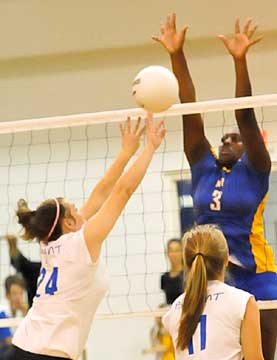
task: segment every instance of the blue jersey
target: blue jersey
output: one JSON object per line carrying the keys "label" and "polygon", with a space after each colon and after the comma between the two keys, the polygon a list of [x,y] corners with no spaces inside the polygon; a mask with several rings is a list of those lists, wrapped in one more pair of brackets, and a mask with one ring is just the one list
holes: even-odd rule
{"label": "blue jersey", "polygon": [[244,268],[257,273],[268,271],[276,271],[273,252],[264,236],[264,230],[263,213],[268,192],[269,184],[269,173],[256,171],[249,161],[245,153],[230,170],[219,166],[213,150],[211,150],[198,162],[192,166],[192,193],[196,215],[196,220],[197,224],[217,224],[223,232],[227,240],[231,258],[235,258],[235,262],[241,264]]}
{"label": "blue jersey", "polygon": [[[2,342],[8,338],[12,336],[12,334],[10,328],[0,328],[0,342]],[[6,313],[4,312],[6,311],[0,310],[0,319],[7,319],[8,317]],[[0,346],[1,348],[1,344]]]}

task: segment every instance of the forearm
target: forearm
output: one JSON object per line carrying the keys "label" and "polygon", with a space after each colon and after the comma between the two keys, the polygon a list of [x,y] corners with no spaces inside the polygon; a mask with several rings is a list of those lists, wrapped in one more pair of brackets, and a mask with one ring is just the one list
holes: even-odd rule
{"label": "forearm", "polygon": [[[236,76],[236,87],[235,94],[236,92],[236,97],[239,97],[252,96],[252,92],[249,74],[247,64],[246,58],[245,56],[241,59],[234,59],[235,68]],[[256,122],[254,111],[253,109],[243,109],[241,110],[236,110],[235,115],[236,113],[236,118],[238,122],[238,126],[243,125],[242,122],[247,121],[249,125],[249,121]]]}
{"label": "forearm", "polygon": [[138,186],[143,178],[152,159],[155,149],[150,146],[146,145],[138,157],[127,172],[123,175],[116,185],[120,188],[125,190],[129,198]]}
{"label": "forearm", "polygon": [[[186,115],[183,115],[183,137],[184,151],[191,165],[199,160],[206,152],[210,147],[209,143],[206,138],[204,132],[204,127],[202,118],[200,114],[190,114]],[[195,102],[196,100],[195,90],[183,50],[177,53],[171,54],[172,67],[175,75],[178,80],[179,86],[179,93],[180,99],[182,103],[191,102]]]}
{"label": "forearm", "polygon": [[86,220],[88,219],[96,213],[110,194],[128,162],[132,155],[122,150],[121,151],[113,163],[102,178],[98,183],[90,195],[88,199],[80,211]]}
{"label": "forearm", "polygon": [[196,100],[195,90],[193,82],[191,77],[186,59],[183,50],[176,53],[170,55],[172,66],[173,71],[178,81],[179,87],[179,96],[182,103],[189,102],[195,102]]}
{"label": "forearm", "polygon": [[[237,123],[239,127],[243,143],[248,157],[251,163],[256,170],[269,172],[271,167],[271,162],[270,157],[263,140],[260,130],[259,126],[256,120],[255,113],[253,108],[249,108],[245,109],[237,110],[235,112]],[[246,56],[240,59],[234,59],[235,63],[236,77],[236,97],[251,96],[252,94],[251,85],[247,65]]]}
{"label": "forearm", "polygon": [[250,80],[248,70],[246,57],[241,58],[243,59],[234,59],[235,68],[236,74],[236,97],[251,96],[252,96],[252,92]]}

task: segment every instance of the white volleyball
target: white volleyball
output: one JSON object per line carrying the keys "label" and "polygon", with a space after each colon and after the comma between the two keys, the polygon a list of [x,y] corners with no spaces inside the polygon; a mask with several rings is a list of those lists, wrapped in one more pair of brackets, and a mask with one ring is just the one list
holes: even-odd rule
{"label": "white volleyball", "polygon": [[133,82],[132,90],[132,94],[137,104],[141,107],[150,112],[161,112],[166,110],[178,101],[178,83],[176,78],[172,72],[166,68],[161,66],[150,66],[143,69],[138,73]]}

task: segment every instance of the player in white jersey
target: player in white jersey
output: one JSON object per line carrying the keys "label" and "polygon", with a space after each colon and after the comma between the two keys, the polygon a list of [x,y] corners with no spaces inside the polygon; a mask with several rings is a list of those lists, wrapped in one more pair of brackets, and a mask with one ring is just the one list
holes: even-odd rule
{"label": "player in white jersey", "polygon": [[215,225],[198,225],[184,235],[184,261],[187,272],[185,293],[179,296],[172,305],[171,309],[164,315],[163,320],[164,325],[171,335],[174,343],[176,360],[191,360],[195,359],[210,360],[263,360],[258,306],[253,296],[245,291],[224,284],[224,275],[228,260],[228,250],[226,241],[222,232]]}
{"label": "player in white jersey", "polygon": [[37,238],[40,243],[42,264],[36,296],[29,312],[16,331],[13,341],[13,351],[10,360],[71,359],[78,359],[85,345],[95,312],[108,287],[106,270],[99,260],[102,243],[111,230],[130,197],[143,178],[154,154],[165,135],[162,121],[157,124],[153,123],[150,114],[146,120],[146,139],[145,146],[136,160],[126,173],[122,174],[125,165],[138,148],[143,129],[139,130],[139,121],[131,129],[130,118],[125,126],[121,126],[123,148],[114,163],[98,184],[83,207],[78,211],[74,204],[63,198],[49,199],[43,202],[35,211],[31,211],[27,206],[26,202],[20,202],[17,214],[20,223],[23,227],[25,239]]}

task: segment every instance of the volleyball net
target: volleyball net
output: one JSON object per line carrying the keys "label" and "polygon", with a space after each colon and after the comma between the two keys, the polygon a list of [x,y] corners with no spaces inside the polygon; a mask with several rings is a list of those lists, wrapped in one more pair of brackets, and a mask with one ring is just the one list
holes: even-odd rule
{"label": "volleyball net", "polygon": [[[255,112],[269,150],[273,164],[268,202],[265,214],[266,237],[277,255],[277,196],[275,191],[277,179],[276,166],[277,156],[277,94],[243,98],[227,99],[175,105],[165,113],[155,114],[155,117],[164,117],[167,131],[166,139],[155,155],[143,181],[128,203],[123,213],[105,242],[102,253],[110,274],[110,290],[100,307],[97,315],[99,319],[126,317],[144,317],[157,315],[158,305],[165,302],[164,295],[160,288],[160,277],[168,268],[165,252],[167,240],[181,236],[181,220],[180,211],[182,207],[191,208],[192,204],[189,193],[179,196],[177,183],[181,181],[190,181],[190,173],[188,164],[183,153],[181,114],[201,113],[204,119],[206,135],[213,146],[217,148],[224,133],[235,125],[234,109],[255,108]],[[134,119],[145,114],[142,109],[128,109],[124,110],[17,121],[0,123],[0,234],[20,234],[14,213],[18,199],[23,198],[27,200],[31,208],[35,208],[42,200],[59,196],[67,197],[79,208],[113,161],[120,149],[120,134],[118,123],[130,116]],[[15,271],[11,268],[7,242],[3,238],[0,242],[0,275],[1,281],[0,296],[3,301],[5,297],[3,284],[6,277]],[[29,243],[19,240],[19,249],[30,260],[39,261],[39,248],[36,242]],[[0,319],[0,327],[13,326],[18,324],[18,319]],[[260,309],[276,308],[277,302],[259,302]]]}

